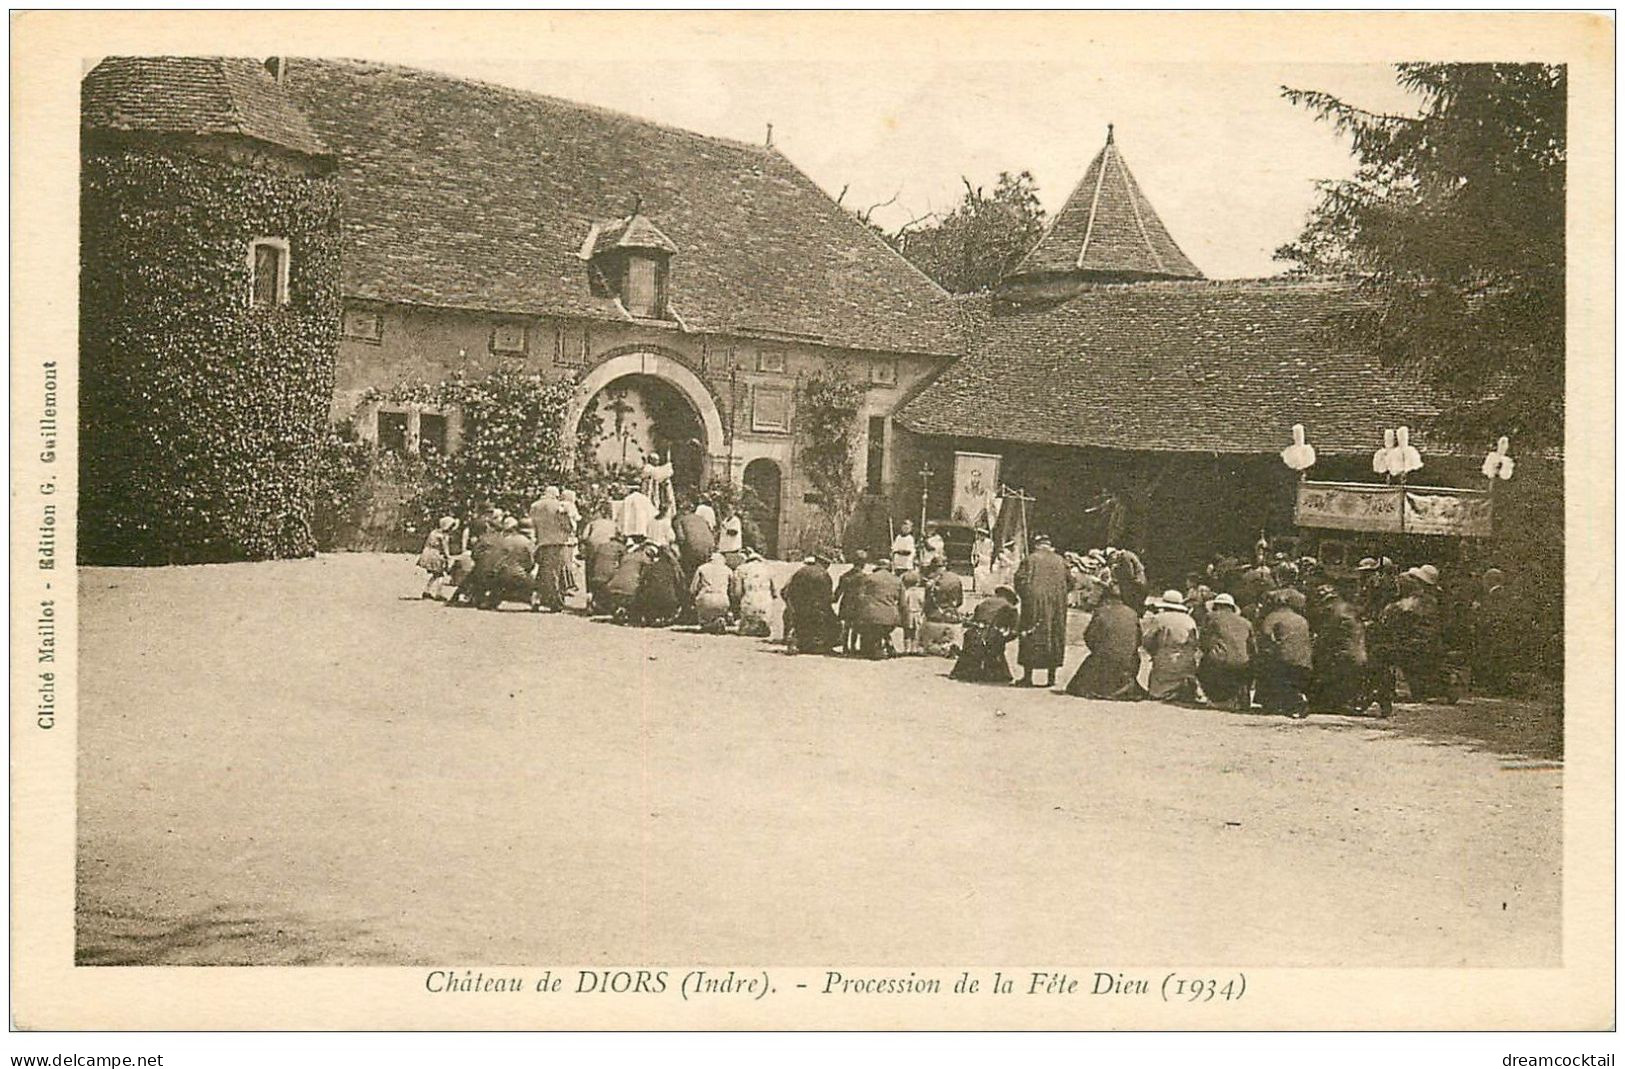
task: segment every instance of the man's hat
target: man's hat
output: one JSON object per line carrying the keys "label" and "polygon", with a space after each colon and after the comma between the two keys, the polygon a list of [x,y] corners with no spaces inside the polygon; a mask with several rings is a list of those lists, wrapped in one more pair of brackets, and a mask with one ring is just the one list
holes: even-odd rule
{"label": "man's hat", "polygon": [[1364,557],[1357,563],[1356,570],[1360,572],[1367,572],[1380,570],[1380,563],[1376,558],[1370,557]]}
{"label": "man's hat", "polygon": [[1048,534],[1036,534],[1032,540],[1034,545],[1053,545],[1052,540]]}
{"label": "man's hat", "polygon": [[1429,585],[1437,585],[1440,577],[1439,569],[1435,566],[1431,564],[1424,564],[1416,569],[1420,578]]}
{"label": "man's hat", "polygon": [[1183,593],[1176,589],[1169,589],[1163,593],[1160,600],[1162,604],[1172,607],[1184,607],[1185,601]]}
{"label": "man's hat", "polygon": [[1220,607],[1226,607],[1234,610],[1238,608],[1232,595],[1228,593],[1219,593],[1207,604],[1210,610]]}

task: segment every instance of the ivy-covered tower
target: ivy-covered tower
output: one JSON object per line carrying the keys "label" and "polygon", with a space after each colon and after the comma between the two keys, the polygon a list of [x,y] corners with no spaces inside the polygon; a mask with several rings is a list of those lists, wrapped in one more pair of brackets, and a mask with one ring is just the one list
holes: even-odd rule
{"label": "ivy-covered tower", "polygon": [[310,524],[320,447],[327,425],[341,317],[339,196],[331,155],[285,91],[283,63],[232,57],[105,58],[82,82],[80,331],[79,560],[97,564],[197,563],[306,555],[314,551]]}

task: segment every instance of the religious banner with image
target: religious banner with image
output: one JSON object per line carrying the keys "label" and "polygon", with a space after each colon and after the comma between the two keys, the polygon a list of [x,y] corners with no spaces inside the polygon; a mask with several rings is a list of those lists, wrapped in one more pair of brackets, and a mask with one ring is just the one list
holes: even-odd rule
{"label": "religious banner with image", "polygon": [[1492,532],[1492,508],[1490,495],[1487,491],[1429,487],[1405,489],[1403,527],[1405,533],[1447,535],[1461,537],[1489,537]]}
{"label": "religious banner with image", "polygon": [[1487,491],[1441,487],[1406,487],[1394,485],[1300,481],[1294,519],[1296,526],[1377,533],[1440,535],[1459,537],[1489,537],[1492,532],[1492,503]]}
{"label": "religious banner with image", "polygon": [[1001,455],[957,452],[955,456],[953,495],[950,516],[955,521],[990,528],[998,515],[997,496]]}
{"label": "religious banner with image", "polygon": [[1403,520],[1401,487],[1385,485],[1302,481],[1298,485],[1294,522],[1296,526],[1341,530],[1386,533],[1401,533]]}

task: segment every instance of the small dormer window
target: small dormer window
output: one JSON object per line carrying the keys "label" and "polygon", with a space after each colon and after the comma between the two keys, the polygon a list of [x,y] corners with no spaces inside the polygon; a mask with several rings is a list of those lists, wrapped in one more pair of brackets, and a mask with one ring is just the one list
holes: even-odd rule
{"label": "small dormer window", "polygon": [[628,256],[625,283],[623,290],[623,303],[632,316],[640,318],[666,318],[666,265],[660,258],[634,253]]}
{"label": "small dormer window", "polygon": [[669,263],[679,249],[641,209],[641,200],[626,217],[608,223],[593,223],[578,255],[589,263],[589,285],[594,296],[615,298],[627,315],[639,319],[665,319],[673,317],[669,295]]}

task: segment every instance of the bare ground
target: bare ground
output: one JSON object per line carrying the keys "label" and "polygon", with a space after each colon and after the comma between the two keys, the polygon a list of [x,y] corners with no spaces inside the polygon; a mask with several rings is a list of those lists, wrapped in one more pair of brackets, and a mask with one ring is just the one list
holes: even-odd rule
{"label": "bare ground", "polygon": [[952,683],[940,658],[871,663],[784,654],[768,641],[622,628],[577,617],[460,611],[421,601],[408,557],[355,554],[281,563],[142,570],[82,570],[78,952],[81,964],[968,964],[1037,963],[1476,966],[1557,964],[1560,952],[1561,720],[1553,708],[1478,701],[1453,708],[1403,707],[1392,722],[1316,717],[1304,722],[1161,705],[1093,703],[1050,692]]}

